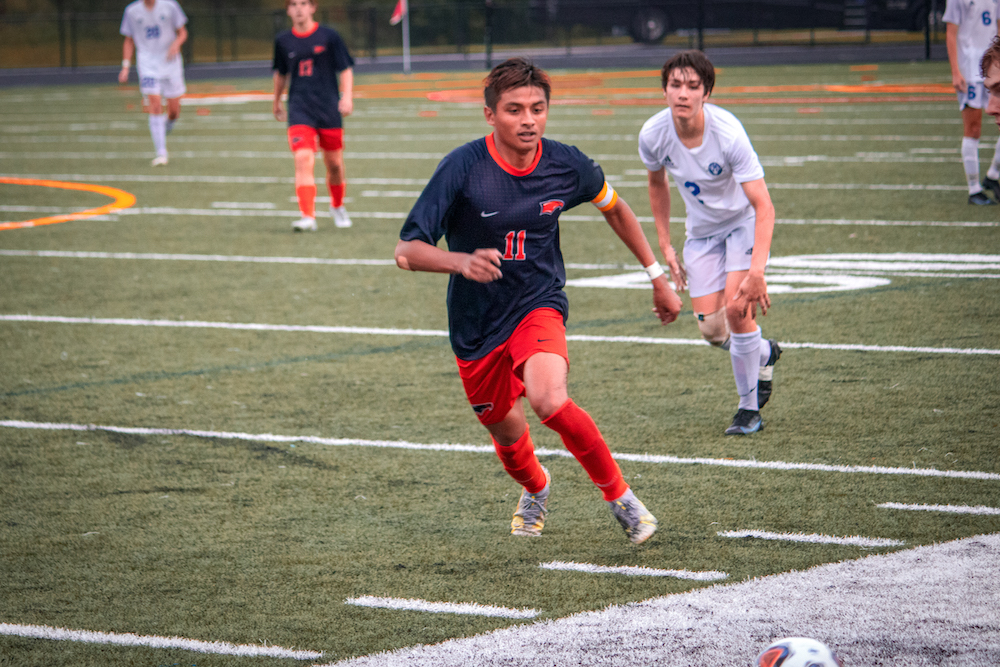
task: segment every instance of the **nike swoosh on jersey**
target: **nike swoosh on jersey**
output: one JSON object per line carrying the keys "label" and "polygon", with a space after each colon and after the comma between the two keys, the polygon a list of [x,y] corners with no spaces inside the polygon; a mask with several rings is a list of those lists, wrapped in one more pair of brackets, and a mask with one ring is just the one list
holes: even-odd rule
{"label": "nike swoosh on jersey", "polygon": [[497,215],[500,211],[496,211],[488,213],[484,211],[481,212],[481,217],[491,217]]}

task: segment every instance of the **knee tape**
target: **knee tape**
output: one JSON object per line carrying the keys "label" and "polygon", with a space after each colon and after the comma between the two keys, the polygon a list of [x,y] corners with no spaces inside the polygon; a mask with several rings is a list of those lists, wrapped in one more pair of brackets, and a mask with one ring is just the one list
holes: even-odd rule
{"label": "knee tape", "polygon": [[698,326],[703,338],[713,346],[727,349],[729,340],[730,332],[724,309],[720,309],[710,314],[698,313],[694,313],[698,321]]}

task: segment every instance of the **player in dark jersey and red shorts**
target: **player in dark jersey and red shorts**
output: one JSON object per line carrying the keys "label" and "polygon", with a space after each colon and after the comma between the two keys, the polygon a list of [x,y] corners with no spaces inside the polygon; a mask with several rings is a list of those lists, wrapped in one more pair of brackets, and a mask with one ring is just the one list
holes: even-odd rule
{"label": "player in dark jersey and red shorts", "polygon": [[342,38],[335,30],[318,24],[314,19],[316,8],[314,0],[286,0],[286,6],[293,28],[276,36],[273,66],[274,97],[273,112],[277,120],[284,121],[286,115],[280,102],[287,82],[291,78],[288,96],[288,140],[295,157],[295,186],[302,218],[291,225],[295,231],[315,231],[317,227],[315,219],[316,184],[314,174],[315,152],[322,148],[327,172],[327,184],[331,199],[331,212],[336,226],[342,228],[350,227],[352,222],[343,205],[345,186],[342,119],[353,111],[353,61]]}
{"label": "player in dark jersey and red shorts", "polygon": [[[544,425],[555,430],[598,487],[632,542],[641,543],[656,531],[656,520],[630,489],[593,419],[567,396],[568,357],[565,330],[568,307],[558,225],[560,213],[589,200],[601,210],[611,227],[647,270],[653,283],[654,311],[665,325],[677,318],[681,304],[660,267],[633,212],[606,181],[601,168],[576,148],[543,138],[551,88],[547,74],[524,59],[513,58],[495,67],[485,80],[485,119],[495,129],[491,135],[457,148],[441,162],[404,223],[394,257],[400,269],[451,273],[448,290],[449,333],[467,396],[481,423],[488,429],[505,470],[524,487],[511,524],[513,535],[540,535],[546,517],[550,477],[534,453],[521,397],[525,397]],[[448,251],[436,246],[442,235],[447,239]]]}

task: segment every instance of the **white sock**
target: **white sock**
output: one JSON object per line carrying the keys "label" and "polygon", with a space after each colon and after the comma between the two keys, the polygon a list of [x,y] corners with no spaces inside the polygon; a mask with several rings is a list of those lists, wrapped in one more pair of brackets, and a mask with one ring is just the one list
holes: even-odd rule
{"label": "white sock", "polygon": [[978,139],[969,137],[962,137],[961,153],[969,190],[969,194],[973,195],[982,191],[981,185],[979,181],[979,166]]}
{"label": "white sock", "polygon": [[993,180],[1000,180],[1000,139],[998,139],[995,148],[994,156],[986,174],[987,177]]}
{"label": "white sock", "polygon": [[730,337],[731,343],[730,350],[731,362],[738,393],[740,398],[738,409],[758,410],[757,388],[760,368],[761,331],[758,327],[754,333],[732,333]]}
{"label": "white sock", "polygon": [[157,156],[162,156],[167,155],[166,142],[166,122],[167,118],[166,114],[149,114],[149,127],[155,150]]}

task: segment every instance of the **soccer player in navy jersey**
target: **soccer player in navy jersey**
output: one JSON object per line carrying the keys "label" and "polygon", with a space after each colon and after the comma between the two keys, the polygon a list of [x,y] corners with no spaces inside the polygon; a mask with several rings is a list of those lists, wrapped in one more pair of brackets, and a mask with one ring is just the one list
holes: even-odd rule
{"label": "soccer player in navy jersey", "polygon": [[295,159],[295,186],[302,218],[292,224],[294,231],[316,231],[315,208],[316,189],[314,173],[315,153],[321,147],[327,172],[327,184],[331,199],[331,212],[337,228],[351,227],[352,222],[343,204],[346,183],[343,156],[343,138],[342,119],[353,112],[353,60],[342,38],[335,30],[318,24],[314,19],[316,8],[314,0],[286,0],[287,13],[292,20],[292,29],[279,34],[276,39],[273,66],[274,99],[273,112],[277,120],[284,121],[287,117],[280,101],[287,82],[291,80],[288,96],[288,140]]}
{"label": "soccer player in navy jersey", "polygon": [[[675,320],[681,306],[632,211],[608,184],[600,167],[575,147],[542,138],[548,114],[551,84],[546,73],[522,58],[512,58],[494,68],[485,80],[485,118],[494,133],[453,150],[440,164],[405,221],[395,253],[397,266],[407,270],[449,273],[448,304],[450,338],[468,399],[479,419],[489,432],[505,470],[524,487],[510,527],[513,535],[539,535],[544,525],[551,477],[535,456],[521,399],[524,395],[545,426],[555,430],[595,483],[633,544],[642,543],[656,531],[656,519],[631,491],[593,419],[570,399],[567,392],[568,357],[565,330],[568,307],[558,225],[560,213],[584,202],[594,202],[616,234],[642,263],[653,282],[653,309],[664,325]],[[442,235],[447,239],[448,251],[436,246]]]}

